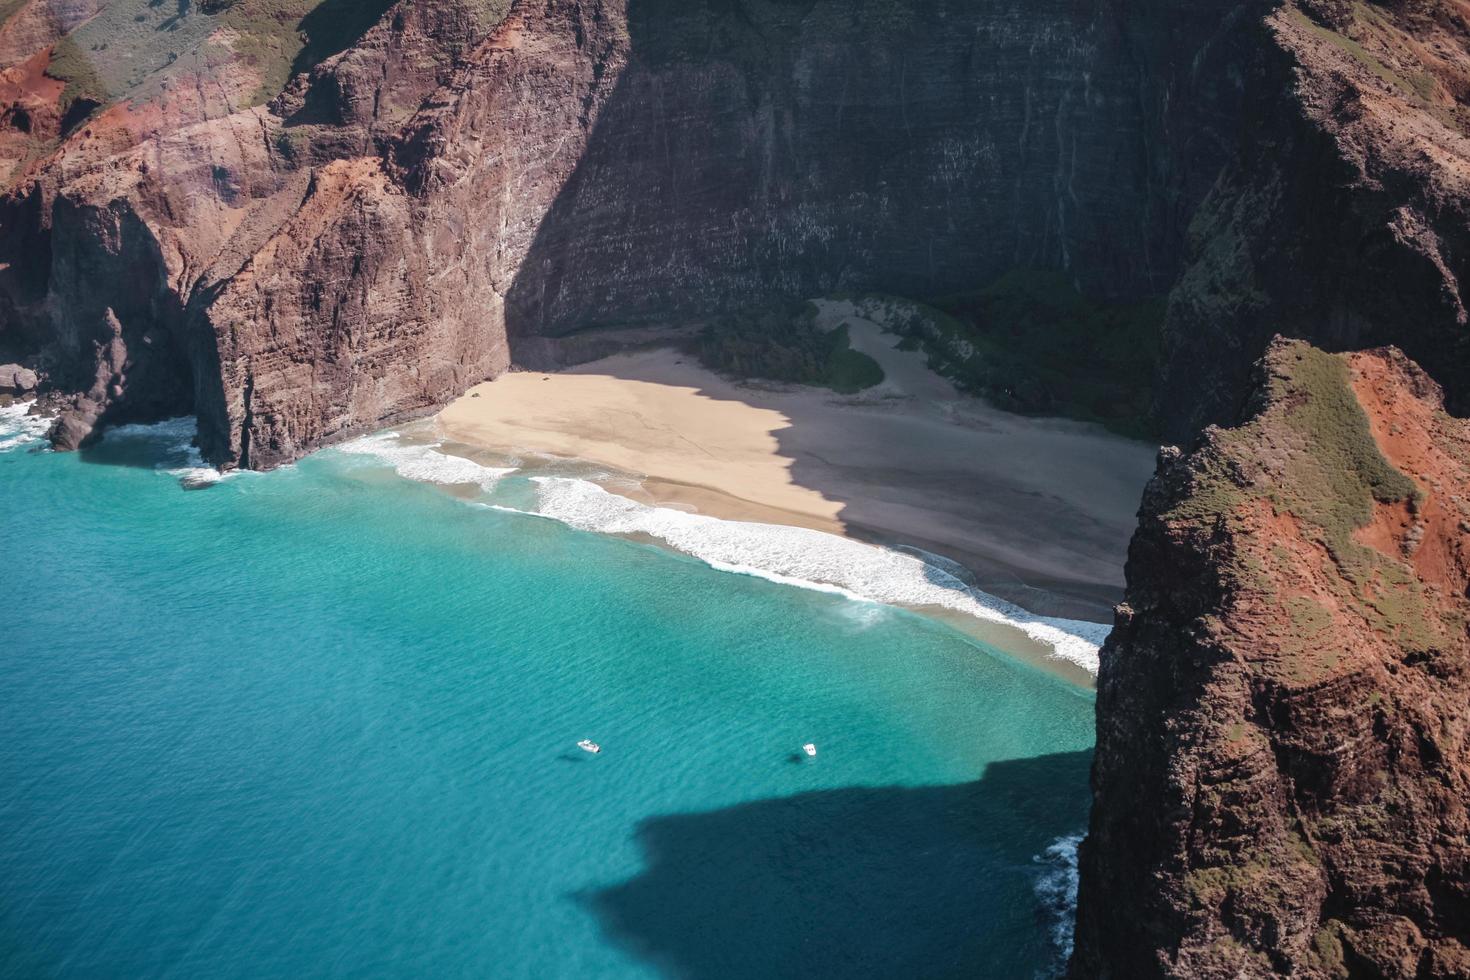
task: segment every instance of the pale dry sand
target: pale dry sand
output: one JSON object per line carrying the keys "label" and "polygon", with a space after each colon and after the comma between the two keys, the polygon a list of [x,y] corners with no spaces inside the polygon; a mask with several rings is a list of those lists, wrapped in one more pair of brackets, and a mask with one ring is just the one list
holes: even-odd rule
{"label": "pale dry sand", "polygon": [[825,305],[824,320],[850,323],[853,345],[879,360],[887,376],[882,385],[851,397],[808,387],[734,383],[704,369],[691,357],[666,348],[619,355],[559,373],[512,373],[477,387],[441,412],[437,422],[445,438],[503,455],[569,457],[640,477],[640,488],[619,480],[606,485],[639,500],[729,519],[794,524],[893,546],[912,546],[957,560],[973,572],[976,586],[1040,614],[1109,622],[1111,605],[1121,596],[1123,562],[1142,488],[1153,468],[1154,447],[1115,436],[1091,425],[1010,415],[961,394],[925,366],[922,355],[894,350],[896,339],[840,304]]}

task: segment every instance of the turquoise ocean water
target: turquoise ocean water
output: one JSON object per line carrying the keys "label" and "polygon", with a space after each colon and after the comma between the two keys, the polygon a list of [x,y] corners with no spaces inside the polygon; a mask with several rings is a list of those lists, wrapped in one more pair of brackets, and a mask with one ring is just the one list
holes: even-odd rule
{"label": "turquoise ocean water", "polygon": [[[721,571],[650,545],[579,531],[547,519],[486,508],[444,488],[407,479],[372,458],[330,450],[272,474],[245,474],[193,491],[168,470],[186,464],[178,425],[126,432],[81,455],[39,452],[0,431],[0,542],[7,596],[0,622],[0,975],[79,977],[483,976],[488,977],[1028,977],[1048,975],[1064,950],[1071,848],[1086,819],[1092,696],[912,613]],[[597,758],[574,747],[585,736],[603,743]],[[815,761],[793,761],[805,741],[819,745]]]}

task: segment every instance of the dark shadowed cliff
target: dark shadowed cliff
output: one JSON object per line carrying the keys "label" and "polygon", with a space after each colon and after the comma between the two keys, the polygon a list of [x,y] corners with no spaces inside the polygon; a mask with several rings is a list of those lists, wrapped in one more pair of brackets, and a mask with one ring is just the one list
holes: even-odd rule
{"label": "dark shadowed cliff", "polygon": [[1277,331],[1336,349],[1395,342],[1448,384],[1453,408],[1463,385],[1464,99],[1470,77],[1464,14],[1452,3],[1231,3],[915,0],[849,3],[758,0],[451,0],[430,4],[320,0],[232,0],[167,12],[139,0],[25,0],[0,10],[0,161],[9,189],[0,202],[0,356],[37,365],[64,417],[57,444],[76,445],[99,424],[195,411],[205,452],[220,464],[267,468],[335,438],[428,410],[513,362],[555,363],[558,337],[622,325],[667,323],[786,296],[869,289],[924,298],[966,294],[1014,269],[1058,269],[1087,294],[1117,301],[1168,295],[1156,422],[1177,439],[1235,414],[1252,363]]}
{"label": "dark shadowed cliff", "polygon": [[[1223,64],[1260,31],[1259,19],[1224,4],[1190,8],[939,0],[858,3],[628,0],[522,0],[506,11],[482,0],[391,6],[357,37],[309,43],[293,64],[312,66],[266,102],[276,70],[255,55],[256,0],[241,0],[214,14],[194,9],[182,23],[205,40],[145,78],[25,88],[31,130],[11,133],[19,146],[0,214],[7,230],[0,281],[5,346],[42,363],[65,416],[57,442],[72,446],[101,424],[194,410],[207,455],[226,465],[268,467],[343,435],[436,407],[471,383],[506,369],[518,347],[539,358],[539,338],[844,288],[925,296],[971,289],[1016,266],[1064,269],[1086,290],[1122,298],[1161,293],[1175,278],[1186,219],[1214,179],[1243,88]],[[108,62],[108,49],[54,14],[61,0],[31,0],[12,20],[48,10],[61,42],[13,68],[17,82]]]}
{"label": "dark shadowed cliff", "polygon": [[1128,600],[1101,655],[1092,825],[1080,856],[1082,878],[1074,977],[1464,977],[1470,969],[1470,613],[1470,424],[1444,414],[1440,387],[1395,348],[1333,356],[1299,342],[1279,342],[1261,364],[1251,406],[1237,428],[1211,429],[1192,453],[1165,452],[1146,496],[1128,564]]}
{"label": "dark shadowed cliff", "polygon": [[1470,385],[1465,296],[1470,160],[1467,123],[1470,119],[1470,15],[1460,4],[1435,0],[1391,0],[1379,3],[1303,0],[1277,7],[1265,20],[1267,35],[1251,75],[1238,140],[1207,197],[1190,222],[1187,262],[1170,296],[1158,414],[1170,438],[1188,440],[1203,424],[1234,419],[1253,363],[1277,332],[1339,351],[1395,343],[1445,384],[1451,408],[1463,412]]}

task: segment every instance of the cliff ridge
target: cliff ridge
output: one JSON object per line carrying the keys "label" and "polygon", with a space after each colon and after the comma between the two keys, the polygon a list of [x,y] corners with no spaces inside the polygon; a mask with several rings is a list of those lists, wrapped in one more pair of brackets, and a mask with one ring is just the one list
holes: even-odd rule
{"label": "cliff ridge", "polygon": [[1081,852],[1080,908],[1074,977],[1454,977],[1470,973],[1470,601],[1470,424],[1445,414],[1441,388],[1395,348],[1334,356],[1300,342],[1277,341],[1258,367],[1255,394],[1239,426],[1209,429],[1191,453],[1166,450],[1147,490],[1128,562],[1128,596],[1101,656],[1092,826]]}

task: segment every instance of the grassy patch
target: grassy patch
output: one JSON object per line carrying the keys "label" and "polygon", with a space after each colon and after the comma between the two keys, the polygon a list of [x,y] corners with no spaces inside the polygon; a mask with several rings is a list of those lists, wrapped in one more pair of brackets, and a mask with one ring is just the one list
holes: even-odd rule
{"label": "grassy patch", "polygon": [[1241,891],[1254,884],[1269,883],[1272,871],[1271,862],[1264,856],[1257,856],[1239,864],[1194,869],[1185,876],[1184,885],[1198,906],[1207,907],[1222,902],[1229,893]]}
{"label": "grassy patch", "polygon": [[1341,560],[1360,547],[1351,540],[1351,533],[1371,521],[1374,503],[1418,502],[1420,494],[1413,481],[1393,467],[1383,456],[1373,438],[1367,417],[1352,390],[1345,360],[1304,344],[1295,345],[1289,359],[1279,364],[1270,379],[1272,400],[1284,407],[1285,420],[1309,451],[1294,453],[1288,477],[1279,490],[1280,502],[1295,516],[1319,528],[1329,549]]}
{"label": "grassy patch", "polygon": [[[1429,614],[1430,603],[1412,569],[1396,558],[1357,542],[1353,533],[1373,520],[1376,504],[1406,504],[1413,512],[1422,495],[1415,483],[1386,460],[1373,438],[1368,418],[1352,389],[1347,361],[1300,342],[1273,350],[1268,363],[1266,407],[1262,414],[1233,430],[1219,430],[1189,464],[1190,490],[1164,518],[1240,528],[1251,503],[1295,516],[1302,538],[1328,553],[1337,573],[1321,582],[1332,594],[1331,604],[1300,596],[1285,601],[1283,629],[1277,636],[1283,676],[1303,682],[1337,668],[1343,650],[1334,640],[1334,608],[1360,618],[1372,629],[1409,651],[1432,651],[1457,624],[1440,622]],[[1239,587],[1274,592],[1295,570],[1296,559],[1277,543],[1257,554],[1236,555],[1226,567]]]}
{"label": "grassy patch", "polygon": [[736,376],[824,386],[843,393],[856,392],[880,383],[884,376],[881,367],[869,356],[851,348],[847,325],[825,332],[815,327],[816,310],[809,302],[781,308],[747,311],[724,315],[708,324],[698,340],[698,357],[707,367]]}
{"label": "grassy patch", "polygon": [[884,373],[881,367],[872,357],[850,347],[847,326],[844,324],[831,333],[834,338],[832,350],[827,359],[826,386],[841,393],[853,393],[876,385],[884,381]]}
{"label": "grassy patch", "polygon": [[0,0],[0,26],[2,26],[17,12],[24,6],[27,0]]}
{"label": "grassy patch", "polygon": [[1335,922],[1331,921],[1317,930],[1312,939],[1312,955],[1318,968],[1331,977],[1347,976],[1348,972],[1345,965],[1345,953],[1344,948],[1334,928]]}
{"label": "grassy patch", "polygon": [[[1403,94],[1428,100],[1429,94],[1421,95],[1421,88],[1393,71],[1353,38],[1317,23],[1299,9],[1293,7],[1288,15],[1346,53],[1386,84],[1397,89]],[[1433,83],[1431,78],[1428,91],[1432,93]],[[1354,9],[1361,9],[1367,5],[1358,4]]]}
{"label": "grassy patch", "polygon": [[[105,105],[126,98],[146,97],[161,82],[184,71],[210,72],[229,62],[244,62],[260,75],[260,86],[247,100],[247,104],[260,104],[275,96],[292,77],[353,43],[381,17],[394,0],[240,0],[200,3],[187,0],[112,0],[93,18],[60,42],[47,72],[66,83],[65,102],[86,100]],[[487,21],[503,15],[509,0],[476,0],[475,10],[483,9]]]}
{"label": "grassy patch", "polygon": [[63,109],[63,130],[70,130],[83,118],[107,100],[107,86],[96,70],[90,55],[80,49],[73,37],[64,37],[54,46],[47,70],[49,75],[65,82],[60,101]]}

